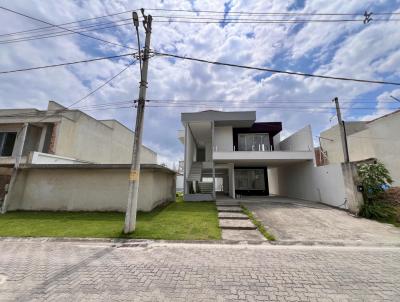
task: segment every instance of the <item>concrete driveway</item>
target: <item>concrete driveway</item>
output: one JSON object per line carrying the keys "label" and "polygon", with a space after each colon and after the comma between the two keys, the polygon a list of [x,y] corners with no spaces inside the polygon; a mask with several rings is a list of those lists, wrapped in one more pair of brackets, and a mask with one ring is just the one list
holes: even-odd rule
{"label": "concrete driveway", "polygon": [[342,210],[337,209],[318,203],[282,197],[250,197],[241,199],[241,203],[254,213],[255,217],[264,224],[265,228],[276,237],[278,241],[289,243],[319,243],[361,245],[400,245],[400,229],[388,224],[381,223],[367,219],[354,217]]}

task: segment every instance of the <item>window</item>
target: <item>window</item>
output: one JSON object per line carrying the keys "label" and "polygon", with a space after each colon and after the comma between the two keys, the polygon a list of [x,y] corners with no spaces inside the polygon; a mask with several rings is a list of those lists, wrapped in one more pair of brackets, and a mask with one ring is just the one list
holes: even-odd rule
{"label": "window", "polygon": [[12,153],[13,151],[16,138],[16,132],[0,132],[0,156],[12,156]]}
{"label": "window", "polygon": [[251,134],[239,134],[238,137],[238,151],[269,151],[270,147],[269,140],[269,134],[267,133],[253,133]]}
{"label": "window", "polygon": [[264,170],[262,169],[235,169],[235,189],[238,190],[265,190],[265,185]]}

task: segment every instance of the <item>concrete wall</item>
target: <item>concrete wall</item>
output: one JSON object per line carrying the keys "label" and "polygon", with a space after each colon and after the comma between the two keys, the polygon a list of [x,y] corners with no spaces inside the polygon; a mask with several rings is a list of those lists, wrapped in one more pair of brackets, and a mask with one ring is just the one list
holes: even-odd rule
{"label": "concrete wall", "polygon": [[284,151],[313,151],[314,149],[312,135],[311,127],[312,126],[308,125],[290,136],[279,143],[279,150]]}
{"label": "concrete wall", "polygon": [[295,164],[269,169],[268,174],[270,194],[274,194],[313,201],[317,201],[334,206],[344,208],[344,204],[346,199],[345,188],[345,180],[343,174],[341,164],[330,165],[315,167],[312,161],[308,161],[301,163]]}
{"label": "concrete wall", "polygon": [[31,152],[28,159],[29,163],[34,164],[81,164],[88,163],[88,162],[76,160],[76,159],[65,157],[63,157],[51,154],[38,152]]}
{"label": "concrete wall", "polygon": [[[343,148],[342,149],[340,134],[338,125],[336,125],[325,131],[321,132],[320,136],[322,137],[321,142],[321,146],[323,150],[327,152],[329,163],[339,163],[344,161]],[[368,153],[372,154],[374,152],[367,146],[369,142],[359,140],[359,141],[350,142],[350,139],[348,139],[348,146],[349,150],[350,160],[354,160],[365,159],[358,156],[364,153]],[[365,130],[367,126],[367,122],[346,122],[346,132],[348,137],[353,134]]]}
{"label": "concrete wall", "polygon": [[233,151],[233,136],[232,127],[230,126],[216,126],[214,132],[215,130],[215,151],[226,152]]}
{"label": "concrete wall", "polygon": [[[8,210],[21,210],[82,211],[125,211],[128,197],[128,181],[129,169],[128,165],[115,165],[107,167],[103,165],[78,165],[74,167],[70,165],[46,166],[23,168],[19,171],[15,184],[9,196]],[[168,169],[155,165],[149,165],[141,168],[138,205],[138,211],[150,211],[155,207],[163,202],[175,200],[176,185],[175,180],[175,173]]]}
{"label": "concrete wall", "polygon": [[[348,144],[350,161],[357,161],[372,158],[376,158],[384,164],[389,171],[394,181],[393,186],[400,186],[400,162],[399,158],[400,142],[400,112],[399,112],[368,122],[346,123],[346,127]],[[338,127],[334,126],[328,130],[321,133],[321,136],[334,140],[333,141],[321,140],[321,146],[327,152],[329,163],[336,163],[343,162],[343,153],[340,140]]]}

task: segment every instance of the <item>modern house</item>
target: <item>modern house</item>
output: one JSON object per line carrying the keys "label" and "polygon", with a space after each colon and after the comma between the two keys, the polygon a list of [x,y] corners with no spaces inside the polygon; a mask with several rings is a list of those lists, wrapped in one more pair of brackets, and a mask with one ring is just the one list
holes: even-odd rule
{"label": "modern house", "polygon": [[[359,121],[345,122],[345,130],[347,139],[347,143],[350,161],[360,161],[375,158],[384,164],[389,171],[394,181],[393,186],[400,186],[400,161],[399,157],[400,151],[400,109],[393,112],[369,121]],[[321,140],[320,141],[321,148],[325,158],[325,162],[329,164],[340,163],[344,161],[342,146],[338,124],[320,133]]]}
{"label": "modern house", "polygon": [[[0,165],[13,165],[17,158],[23,163],[60,163],[64,164],[71,163],[87,162],[101,164],[123,164],[130,163],[132,155],[133,132],[116,120],[98,120],[79,110],[68,109],[55,102],[50,101],[47,110],[43,111],[35,109],[0,109]],[[141,163],[157,164],[157,153],[142,145],[141,154]]]}
{"label": "modern house", "polygon": [[314,165],[314,149],[310,126],[308,126],[284,140],[280,141],[280,133],[282,129],[282,122],[256,122],[256,111],[233,112],[204,111],[192,113],[181,113],[181,119],[184,129],[179,132],[178,137],[184,145],[184,199],[188,201],[205,200],[214,200],[217,194],[224,194],[234,198],[244,195],[267,195],[273,193],[279,189],[274,173],[274,169],[285,166],[303,163]]}

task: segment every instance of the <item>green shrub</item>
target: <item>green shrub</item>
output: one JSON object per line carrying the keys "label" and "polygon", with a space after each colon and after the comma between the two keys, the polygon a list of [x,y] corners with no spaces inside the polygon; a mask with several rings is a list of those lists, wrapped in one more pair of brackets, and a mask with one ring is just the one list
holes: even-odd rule
{"label": "green shrub", "polygon": [[363,194],[364,196],[364,201],[367,202],[373,201],[378,199],[380,194],[390,187],[390,185],[393,181],[390,176],[389,172],[383,164],[377,161],[376,163],[368,164],[362,164],[358,166],[358,174],[361,180],[364,190]]}
{"label": "green shrub", "polygon": [[359,214],[359,215],[366,218],[373,219],[381,221],[388,221],[386,222],[395,221],[396,219],[396,211],[394,207],[381,201],[377,201],[379,202],[365,202],[361,208]]}

